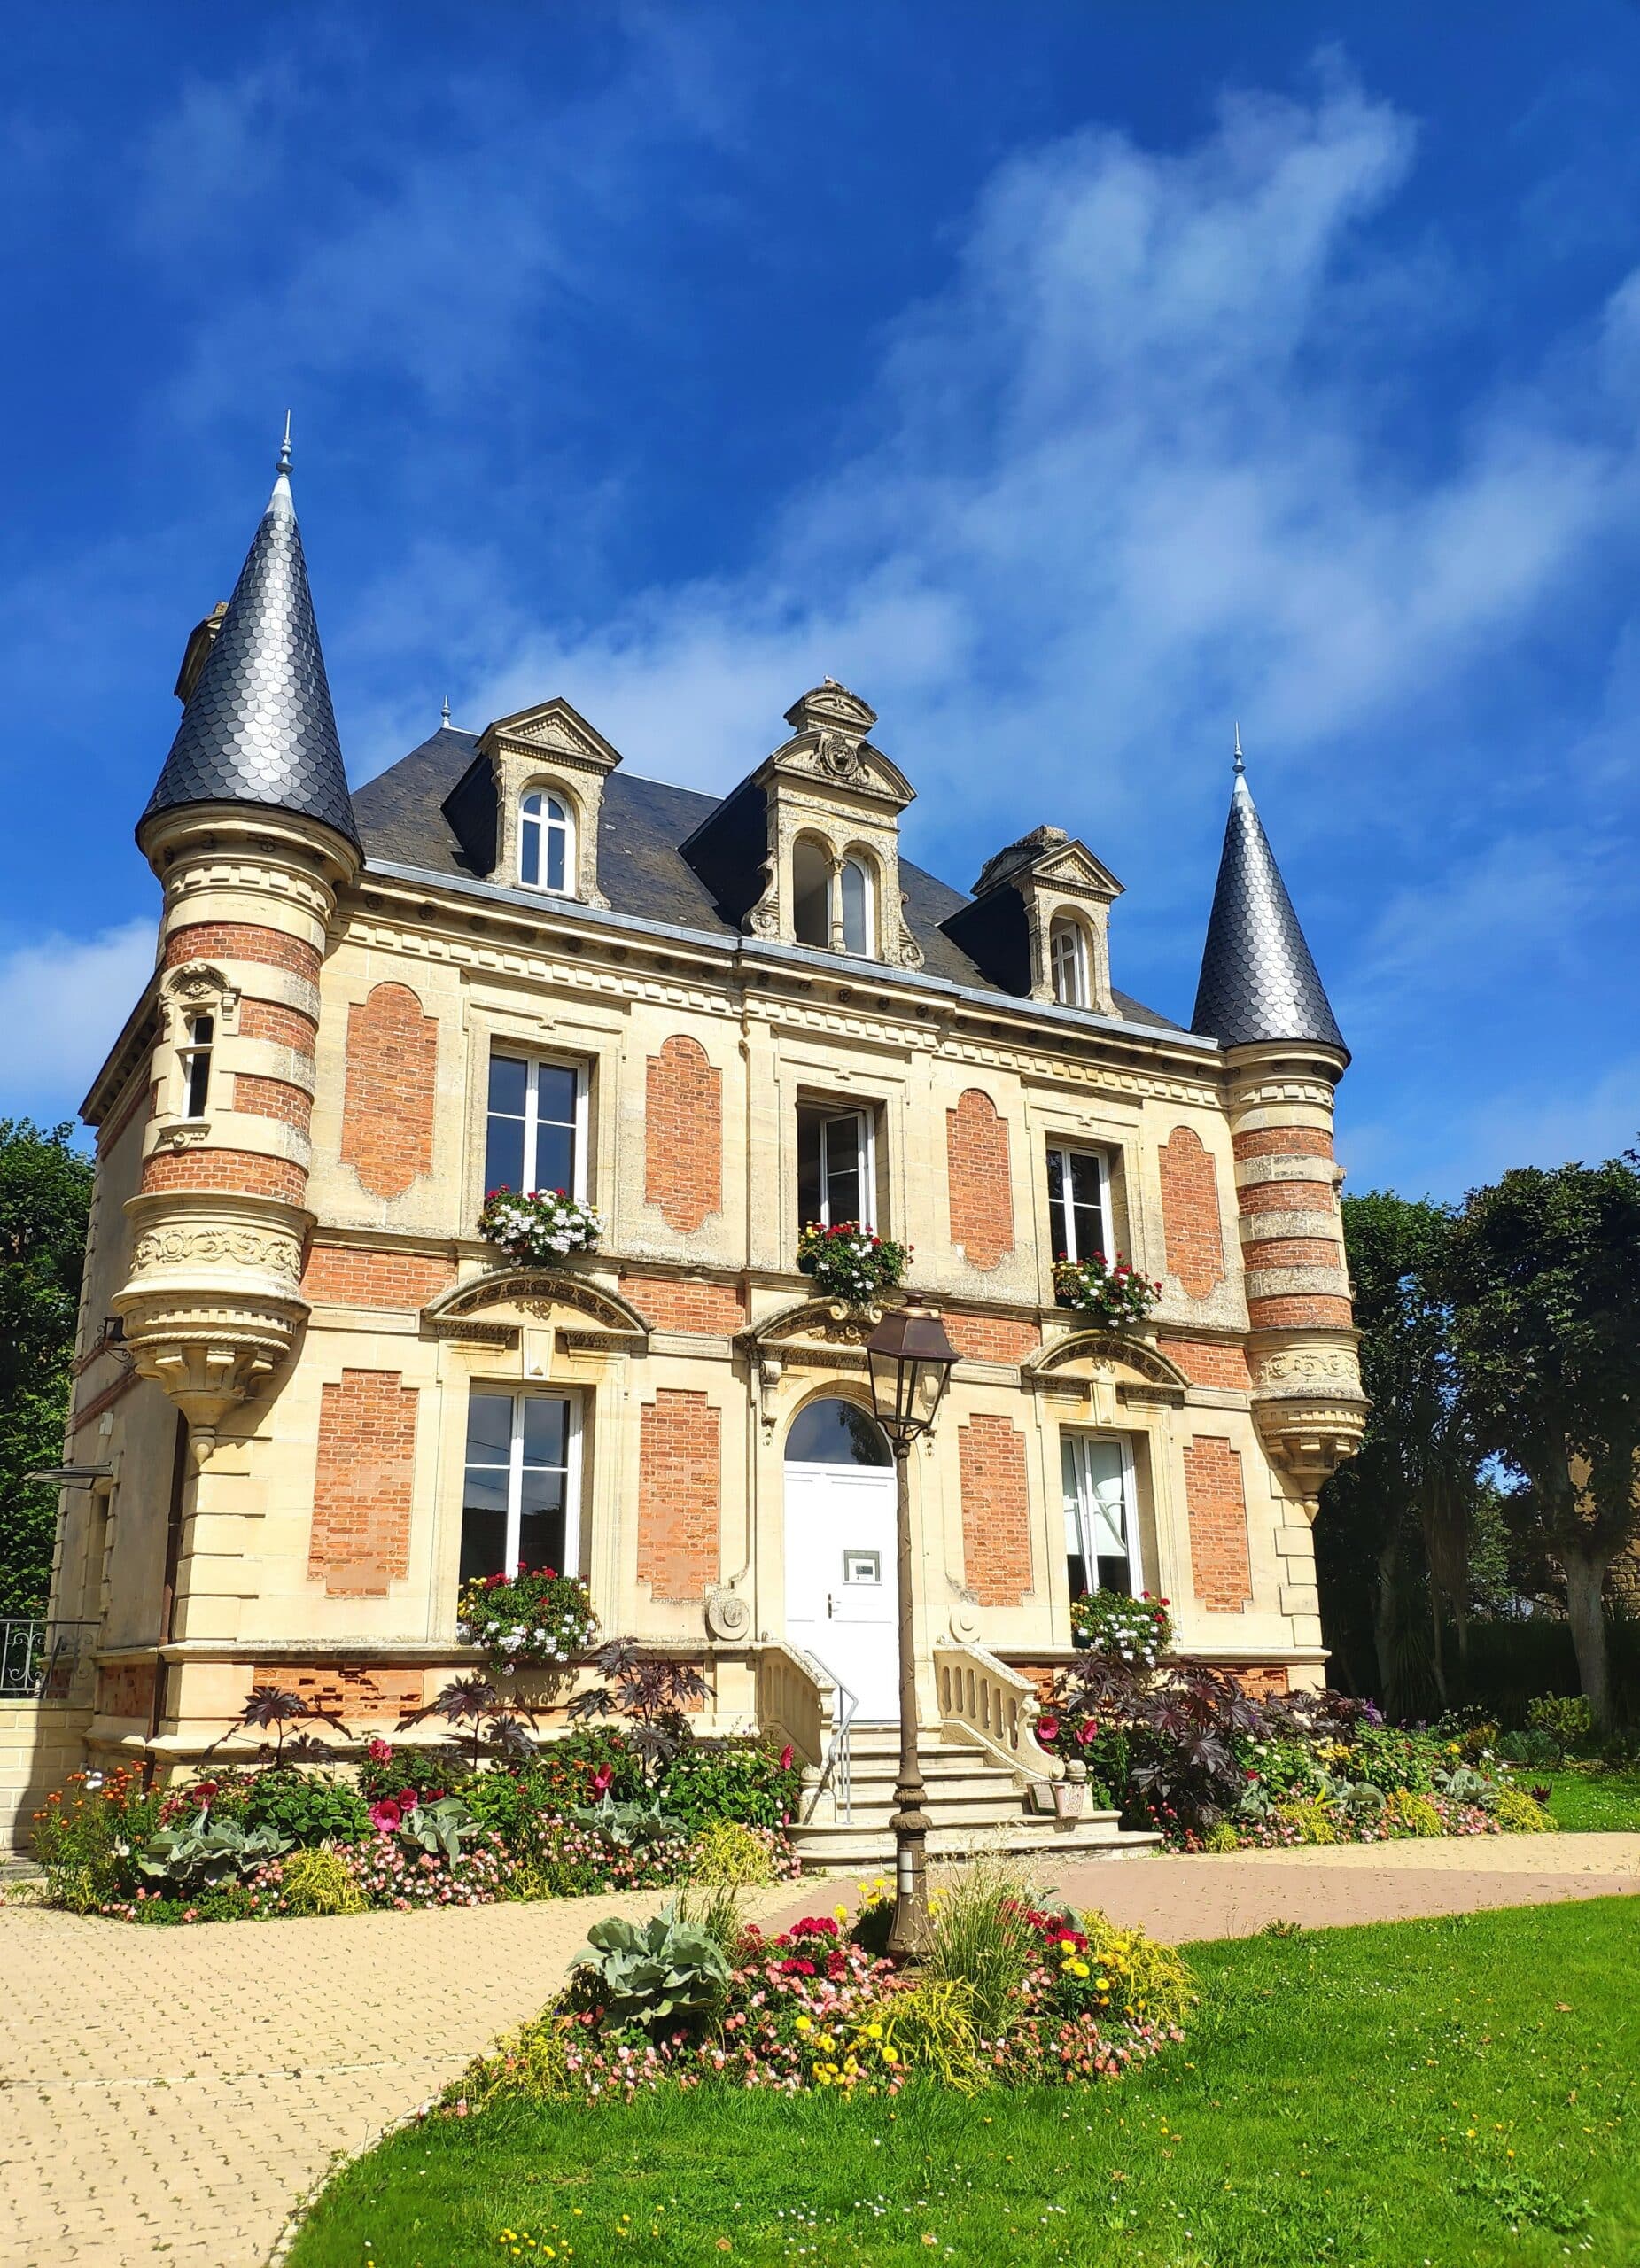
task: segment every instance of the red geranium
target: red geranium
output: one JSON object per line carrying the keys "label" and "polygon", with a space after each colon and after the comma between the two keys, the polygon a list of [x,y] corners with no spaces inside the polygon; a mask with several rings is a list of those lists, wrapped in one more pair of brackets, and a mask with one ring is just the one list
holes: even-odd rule
{"label": "red geranium", "polygon": [[384,1763],[391,1759],[393,1751],[391,1744],[380,1736],[373,1737],[369,1745],[369,1755],[372,1761]]}

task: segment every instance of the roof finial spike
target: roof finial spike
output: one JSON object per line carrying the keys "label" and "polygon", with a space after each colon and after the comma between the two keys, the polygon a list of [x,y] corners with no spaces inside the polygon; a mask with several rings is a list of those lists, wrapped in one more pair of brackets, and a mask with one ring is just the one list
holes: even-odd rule
{"label": "roof finial spike", "polygon": [[451,707],[447,695],[443,701],[441,711],[441,723],[444,729],[450,728],[452,713]]}
{"label": "roof finial spike", "polygon": [[287,409],[283,437],[276,468],[278,473],[288,476],[291,469],[291,412]]}
{"label": "roof finial spike", "polygon": [[1240,737],[1239,720],[1234,726],[1233,770],[1238,776],[1245,773],[1245,764]]}

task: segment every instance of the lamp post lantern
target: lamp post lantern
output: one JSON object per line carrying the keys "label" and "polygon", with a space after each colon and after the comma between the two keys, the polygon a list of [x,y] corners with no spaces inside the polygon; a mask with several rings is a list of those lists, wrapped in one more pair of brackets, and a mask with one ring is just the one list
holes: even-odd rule
{"label": "lamp post lantern", "polygon": [[928,1924],[926,1850],[929,1826],[919,1753],[908,1462],[912,1443],[931,1429],[957,1358],[937,1310],[909,1305],[891,1311],[872,1333],[866,1348],[875,1415],[890,1441],[896,1472],[898,1672],[900,1754],[893,1827],[896,1846],[896,1909],[887,1948],[901,1960],[916,1957],[925,1945]]}

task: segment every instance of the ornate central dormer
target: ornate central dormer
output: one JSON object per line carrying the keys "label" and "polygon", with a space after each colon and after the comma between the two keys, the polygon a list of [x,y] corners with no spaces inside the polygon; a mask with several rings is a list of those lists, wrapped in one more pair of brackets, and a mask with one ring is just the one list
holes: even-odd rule
{"label": "ornate central dormer", "polygon": [[1044,824],[989,859],[975,884],[972,901],[942,923],[944,929],[1003,988],[1034,999],[1108,1014],[1113,1012],[1108,942],[1108,909],[1124,887],[1085,846],[1060,828]]}
{"label": "ornate central dormer", "polygon": [[718,893],[724,910],[753,936],[916,968],[923,953],[906,924],[899,876],[898,819],[915,793],[898,768],[868,739],[877,716],[867,703],[830,678],[799,698],[785,714],[793,733],[681,847],[685,856]]}
{"label": "ornate central dormer", "polygon": [[535,889],[602,907],[609,903],[598,885],[597,854],[599,823],[604,781],[622,759],[620,754],[564,699],[556,697],[489,724],[479,738],[472,775],[474,786],[487,780],[494,812],[493,880],[510,886]]}

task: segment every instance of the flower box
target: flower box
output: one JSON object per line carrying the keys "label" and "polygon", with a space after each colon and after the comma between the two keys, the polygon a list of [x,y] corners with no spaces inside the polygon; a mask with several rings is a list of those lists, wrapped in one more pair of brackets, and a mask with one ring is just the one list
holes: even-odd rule
{"label": "flower box", "polygon": [[1061,1257],[1054,1265],[1053,1280],[1057,1303],[1114,1330],[1124,1330],[1146,1320],[1162,1287],[1145,1278],[1120,1257],[1113,1263],[1097,1253],[1086,1261],[1074,1262]]}
{"label": "flower box", "polygon": [[489,1192],[478,1220],[479,1233],[517,1265],[551,1266],[573,1252],[595,1250],[606,1225],[598,1208],[560,1190],[525,1193],[504,1188]]}
{"label": "flower box", "polygon": [[880,1293],[898,1286],[909,1268],[913,1247],[882,1238],[861,1223],[851,1222],[827,1226],[815,1223],[806,1223],[801,1231],[797,1254],[797,1269],[812,1280],[821,1295],[855,1308],[869,1307]]}

